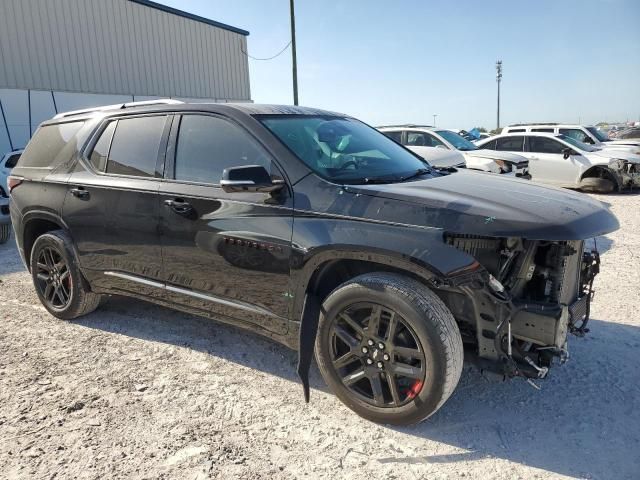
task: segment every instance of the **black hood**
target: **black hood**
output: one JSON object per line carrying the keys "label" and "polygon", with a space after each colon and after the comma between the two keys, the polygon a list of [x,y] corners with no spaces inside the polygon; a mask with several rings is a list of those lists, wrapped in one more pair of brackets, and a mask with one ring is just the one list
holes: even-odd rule
{"label": "black hood", "polygon": [[[382,219],[387,211],[396,212],[394,217],[385,220],[443,229],[450,233],[505,237],[518,237],[535,240],[584,240],[617,230],[619,226],[617,219],[603,203],[584,194],[499,175],[461,170],[454,173],[424,180],[390,184],[349,186],[348,190],[357,194],[395,200],[406,203],[406,209],[380,208],[377,218]],[[407,214],[405,218],[397,214],[398,210]]]}

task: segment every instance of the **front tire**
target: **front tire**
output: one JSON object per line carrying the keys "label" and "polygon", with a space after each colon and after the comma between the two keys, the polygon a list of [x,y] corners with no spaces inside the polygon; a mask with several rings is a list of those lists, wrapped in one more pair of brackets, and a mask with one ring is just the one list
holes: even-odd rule
{"label": "front tire", "polygon": [[611,180],[603,178],[587,177],[588,178],[583,178],[580,184],[580,189],[586,192],[605,193],[609,193],[613,192],[616,188],[615,183]]}
{"label": "front tire", "polygon": [[316,357],[322,375],[333,392],[351,409],[364,418],[380,423],[404,425],[420,422],[436,412],[451,395],[460,378],[463,362],[463,346],[458,326],[452,314],[436,294],[418,281],[396,274],[380,272],[358,276],[335,289],[323,303],[316,342]]}
{"label": "front tire", "polygon": [[11,224],[4,224],[0,225],[0,244],[4,244],[5,243],[9,240],[11,232]]}
{"label": "front tire", "polygon": [[92,292],[88,289],[80,271],[72,247],[72,242],[69,236],[62,230],[56,230],[45,234],[37,238],[32,248],[30,262],[32,278],[38,297],[45,308],[55,317],[66,320],[74,319],[92,312],[99,306],[101,296]]}

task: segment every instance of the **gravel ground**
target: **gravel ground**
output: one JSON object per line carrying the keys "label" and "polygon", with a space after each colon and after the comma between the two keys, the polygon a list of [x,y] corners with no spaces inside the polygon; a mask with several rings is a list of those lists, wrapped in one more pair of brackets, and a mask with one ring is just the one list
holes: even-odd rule
{"label": "gravel ground", "polygon": [[638,195],[611,195],[597,197],[610,204],[623,226],[619,231],[598,240],[603,263],[592,311],[591,335],[584,339],[571,338],[571,361],[553,370],[539,392],[521,380],[503,382],[480,375],[473,367],[466,365],[458,388],[442,409],[428,421],[411,428],[391,428],[370,423],[354,415],[328,391],[316,369],[312,373],[312,403],[306,406],[295,373],[296,353],[261,337],[199,318],[128,299],[113,298],[94,314],[70,323],[51,317],[40,305],[12,241],[0,247],[0,478],[384,478],[389,479],[438,478],[567,478],[628,479],[640,477],[640,320],[637,313],[640,296],[640,220]]}

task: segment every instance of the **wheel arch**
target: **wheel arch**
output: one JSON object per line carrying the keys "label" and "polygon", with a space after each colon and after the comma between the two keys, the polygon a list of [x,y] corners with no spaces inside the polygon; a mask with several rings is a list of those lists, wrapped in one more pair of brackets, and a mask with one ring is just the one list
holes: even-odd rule
{"label": "wheel arch", "polygon": [[580,180],[581,181],[586,178],[601,178],[609,180],[614,183],[614,189],[618,190],[620,186],[618,175],[606,165],[596,165],[588,169],[581,175]]}
{"label": "wheel arch", "polygon": [[67,225],[60,217],[51,213],[43,211],[33,211],[24,216],[22,223],[22,230],[21,234],[22,242],[21,250],[24,257],[24,262],[30,272],[30,258],[32,249],[36,239],[40,236],[51,231],[58,230],[63,230],[69,235],[69,231]]}
{"label": "wheel arch", "polygon": [[428,285],[433,282],[444,278],[444,274],[433,266],[396,253],[377,249],[328,249],[316,254],[305,262],[304,266],[295,277],[296,290],[294,297],[293,320],[302,319],[306,295],[314,295],[320,302],[339,285],[350,279],[362,274],[378,271],[392,272],[408,276]]}
{"label": "wheel arch", "polygon": [[293,279],[296,285],[293,307],[292,318],[300,321],[299,330],[291,335],[291,343],[298,349],[298,365],[297,372],[303,385],[305,400],[309,402],[310,390],[308,373],[314,352],[318,325],[323,300],[338,286],[351,278],[362,274],[381,271],[398,273],[416,279],[426,285],[443,279],[444,275],[436,268],[405,256],[381,250],[345,249],[334,249],[330,248],[309,258]]}

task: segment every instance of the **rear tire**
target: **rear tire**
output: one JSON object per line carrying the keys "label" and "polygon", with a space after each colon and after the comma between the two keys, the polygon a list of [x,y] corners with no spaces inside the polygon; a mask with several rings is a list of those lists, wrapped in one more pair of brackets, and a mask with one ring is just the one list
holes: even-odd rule
{"label": "rear tire", "polygon": [[580,184],[580,188],[582,191],[600,193],[610,193],[614,191],[616,187],[615,183],[609,179],[592,177],[586,177],[588,178],[583,178]]}
{"label": "rear tire", "polygon": [[92,312],[99,306],[102,296],[91,292],[78,267],[78,263],[74,254],[70,237],[62,230],[55,230],[47,233],[37,238],[32,248],[30,262],[32,279],[39,298],[44,307],[55,317],[66,320],[74,319]]}
{"label": "rear tire", "polygon": [[4,224],[0,225],[0,244],[4,244],[5,243],[9,240],[11,232],[11,224]]}
{"label": "rear tire", "polygon": [[460,333],[453,315],[437,295],[418,281],[396,274],[381,272],[361,275],[345,283],[333,291],[324,302],[320,318],[315,350],[319,368],[327,384],[340,400],[360,416],[377,423],[404,425],[418,423],[436,412],[451,395],[460,378],[463,362],[463,347]]}

